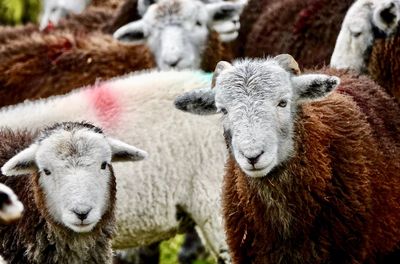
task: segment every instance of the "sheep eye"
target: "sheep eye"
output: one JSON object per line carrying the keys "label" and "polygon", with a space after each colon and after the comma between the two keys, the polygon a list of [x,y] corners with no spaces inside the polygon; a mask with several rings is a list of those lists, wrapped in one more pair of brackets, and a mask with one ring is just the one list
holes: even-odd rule
{"label": "sheep eye", "polygon": [[361,36],[362,32],[357,32],[353,33],[353,36],[357,38]]}
{"label": "sheep eye", "polygon": [[202,23],[200,21],[196,21],[196,25],[198,26],[202,26]]}
{"label": "sheep eye", "polygon": [[220,108],[220,112],[225,115],[229,112],[224,108]]}
{"label": "sheep eye", "polygon": [[108,162],[103,162],[101,165],[101,169],[104,170],[106,169],[107,163]]}
{"label": "sheep eye", "polygon": [[287,101],[285,100],[281,100],[278,105],[280,107],[285,108],[287,105]]}
{"label": "sheep eye", "polygon": [[52,173],[47,169],[43,169],[43,172],[46,174],[44,175],[49,175]]}

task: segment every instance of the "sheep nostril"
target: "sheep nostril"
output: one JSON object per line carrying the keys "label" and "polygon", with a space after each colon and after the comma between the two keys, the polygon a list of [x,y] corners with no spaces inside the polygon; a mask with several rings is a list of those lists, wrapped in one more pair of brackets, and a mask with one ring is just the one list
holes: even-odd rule
{"label": "sheep nostril", "polygon": [[91,210],[90,208],[89,210],[85,211],[81,211],[73,210],[73,212],[78,218],[79,219],[82,221],[84,221],[88,216]]}
{"label": "sheep nostril", "polygon": [[261,151],[259,154],[253,157],[246,157],[247,160],[249,164],[250,164],[254,167],[257,162],[258,162],[260,158],[264,153],[264,151]]}
{"label": "sheep nostril", "polygon": [[168,62],[167,64],[171,67],[173,68],[177,66],[181,60],[182,59],[178,59],[172,62]]}

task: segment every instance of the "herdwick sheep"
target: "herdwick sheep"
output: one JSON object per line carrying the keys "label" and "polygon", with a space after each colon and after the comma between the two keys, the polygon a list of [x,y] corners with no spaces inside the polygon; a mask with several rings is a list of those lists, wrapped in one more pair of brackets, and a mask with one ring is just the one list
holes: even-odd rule
{"label": "herdwick sheep", "polygon": [[0,251],[8,263],[111,263],[112,258],[111,241],[115,226],[114,212],[116,197],[116,181],[110,161],[138,161],[146,157],[146,152],[122,142],[104,135],[101,129],[86,123],[65,122],[56,124],[43,130],[37,137],[34,132],[13,132],[9,130],[3,130],[0,134],[1,143],[2,175],[0,181],[12,187],[26,207],[26,212],[16,225],[0,226]]}
{"label": "herdwick sheep", "polygon": [[26,99],[34,99],[66,93],[77,87],[92,84],[98,79],[107,79],[133,71],[153,68],[155,65],[152,57],[146,46],[123,45],[111,37],[100,33],[78,35],[57,32],[49,35],[37,33],[28,38],[20,39],[0,48],[0,102],[0,106],[10,105],[21,102]]}
{"label": "herdwick sheep", "polygon": [[247,36],[244,49],[244,54],[238,54],[248,57],[262,57],[268,54],[276,55],[282,53],[287,52],[292,54],[298,58],[299,63],[305,67],[313,67],[328,64],[334,47],[334,42],[340,30],[340,26],[347,11],[354,0],[343,0],[339,1],[321,0],[282,0],[278,1],[264,1],[265,5],[261,14],[252,27],[250,32],[244,32]]}
{"label": "herdwick sheep", "polygon": [[5,124],[12,129],[37,129],[54,122],[67,121],[87,120],[103,128],[107,134],[121,139],[130,144],[139,146],[151,154],[147,161],[133,166],[129,164],[115,164],[114,169],[117,176],[117,234],[113,241],[114,249],[123,249],[146,245],[175,236],[179,232],[184,232],[186,219],[190,218],[196,224],[196,228],[207,249],[224,263],[230,263],[223,229],[220,202],[220,193],[224,168],[223,163],[226,154],[223,150],[225,144],[218,125],[216,117],[205,119],[188,115],[173,108],[173,99],[182,92],[210,85],[210,75],[199,72],[187,71],[153,72],[136,73],[107,82],[99,83],[89,88],[75,91],[69,94],[7,107],[0,110],[0,127]]}
{"label": "herdwick sheep", "polygon": [[[397,45],[399,37],[398,28],[398,24],[400,20],[400,0],[386,0],[382,1],[374,0],[359,0],[352,5],[343,22],[341,30],[336,42],[336,46],[331,59],[331,67],[342,69],[351,69],[361,73],[367,73],[393,96],[400,102],[400,80],[398,79],[397,54],[400,50]],[[394,37],[390,37],[393,33],[397,33]]]}
{"label": "herdwick sheep", "polygon": [[20,218],[24,208],[22,203],[18,200],[18,198],[15,194],[10,188],[5,185],[0,183],[0,224],[9,223],[10,223],[19,218]]}
{"label": "herdwick sheep", "polygon": [[229,51],[225,49],[218,37],[218,33],[213,30],[212,26],[217,21],[224,21],[231,22],[231,19],[238,15],[244,6],[244,2],[219,2],[206,4],[198,0],[161,0],[151,5],[147,5],[149,1],[139,0],[139,4],[142,3],[146,11],[142,19],[127,24],[118,29],[114,34],[114,38],[124,41],[128,41],[136,43],[146,43],[153,54],[157,63],[158,68],[164,70],[173,68],[175,69],[200,68],[206,71],[211,71],[215,66],[218,61],[222,58],[230,59]]}
{"label": "herdwick sheep", "polygon": [[[390,263],[400,263],[400,107],[383,89],[367,78],[349,74],[344,71],[326,69],[317,74],[298,75],[298,65],[290,55],[281,55],[267,60],[244,60],[231,65],[225,61],[218,64],[214,77],[215,89],[206,89],[190,92],[178,98],[174,104],[180,109],[199,114],[221,113],[225,137],[229,152],[222,196],[227,239],[234,263],[389,263],[387,256],[396,252]],[[340,79],[331,74],[341,76],[341,85],[335,91]]]}

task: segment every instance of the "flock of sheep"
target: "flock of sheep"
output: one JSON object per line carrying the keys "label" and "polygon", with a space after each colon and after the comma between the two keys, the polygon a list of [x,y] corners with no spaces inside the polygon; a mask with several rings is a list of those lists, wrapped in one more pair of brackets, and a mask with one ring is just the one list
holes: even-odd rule
{"label": "flock of sheep", "polygon": [[[70,1],[44,0],[40,24],[0,28],[0,167],[0,263],[113,263],[117,254],[126,262],[131,256],[127,249],[154,245],[179,233],[196,231],[207,251],[221,263],[400,263],[400,78],[398,74],[400,57],[400,0],[141,0]],[[182,250],[180,263],[190,263],[195,256]],[[145,260],[140,263],[159,263],[157,258]]]}

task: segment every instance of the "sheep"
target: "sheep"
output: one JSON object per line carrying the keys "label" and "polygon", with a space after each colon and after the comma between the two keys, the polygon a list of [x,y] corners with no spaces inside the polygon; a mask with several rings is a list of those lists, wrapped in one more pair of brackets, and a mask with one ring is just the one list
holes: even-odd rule
{"label": "sheep", "polygon": [[113,35],[116,39],[123,41],[129,41],[135,43],[147,43],[157,63],[157,67],[163,70],[174,68],[174,69],[201,68],[206,71],[211,71],[219,60],[225,56],[225,59],[230,59],[218,38],[218,34],[212,29],[212,25],[217,21],[229,21],[240,12],[244,4],[243,2],[220,2],[205,4],[198,0],[161,0],[156,3],[149,6],[147,1],[138,0],[147,8],[143,18],[137,21],[129,23],[115,31]]}
{"label": "sheep", "polygon": [[342,69],[349,69],[368,74],[400,102],[400,96],[399,81],[397,77],[397,60],[398,25],[400,18],[400,1],[396,0],[386,0],[382,1],[372,0],[358,0],[353,5],[348,12],[343,22],[341,30],[336,42],[335,48],[331,58],[331,67]]}
{"label": "sheep", "polygon": [[[223,229],[220,202],[220,192],[224,168],[223,163],[226,154],[222,149],[225,143],[219,132],[216,118],[202,119],[188,116],[172,107],[174,98],[185,90],[191,90],[209,85],[211,75],[196,71],[175,71],[160,72],[154,71],[138,72],[106,82],[100,82],[89,88],[74,91],[66,95],[53,97],[36,101],[30,101],[0,109],[0,127],[5,125],[13,129],[38,129],[53,122],[86,120],[103,128],[107,134],[144,149],[151,154],[147,161],[134,166],[127,164],[115,164],[114,169],[117,176],[117,233],[113,241],[113,248],[122,249],[146,245],[175,236],[179,232],[185,232],[185,219],[192,219],[201,238],[209,252],[220,259],[221,263],[230,263]],[[206,178],[203,171],[208,171]],[[213,150],[219,146],[219,151]]]}
{"label": "sheep", "polygon": [[10,188],[5,185],[0,183],[0,224],[9,223],[10,223],[21,217],[24,208],[23,205],[15,194]]}
{"label": "sheep", "polygon": [[112,256],[111,243],[115,222],[114,213],[116,194],[116,181],[110,161],[137,161],[145,158],[147,153],[116,139],[104,135],[101,129],[88,123],[63,122],[55,124],[38,133],[26,131],[14,132],[10,130],[2,130],[0,137],[1,141],[2,175],[0,181],[12,187],[26,206],[26,212],[15,226],[0,226],[0,250],[5,258],[10,264],[15,263],[111,263]]}
{"label": "sheep", "polygon": [[[261,57],[267,54],[276,55],[283,52],[292,54],[297,57],[300,64],[305,67],[313,67],[328,64],[334,47],[334,42],[340,29],[340,25],[348,9],[354,0],[331,1],[325,0],[283,0],[281,1],[263,1],[266,3],[262,13],[252,27],[250,32],[246,38],[244,50],[244,54],[238,54],[248,57]],[[239,40],[243,39],[239,36]]]}
{"label": "sheep", "polygon": [[0,97],[0,106],[4,106],[17,103],[27,99],[33,99],[66,93],[77,87],[92,84],[99,78],[107,79],[133,71],[152,68],[155,66],[153,58],[147,48],[143,46],[124,45],[107,36],[100,33],[77,35],[69,33],[55,33],[48,35],[37,33],[28,38],[18,40],[0,48]]}
{"label": "sheep", "polygon": [[175,104],[177,108],[196,114],[208,114],[222,113],[222,122],[229,155],[227,160],[222,198],[225,227],[229,248],[235,263],[388,263],[387,255],[394,253],[391,263],[399,263],[400,241],[400,107],[383,89],[366,77],[332,69],[321,69],[318,74],[300,74],[297,62],[288,54],[262,60],[248,59],[231,64],[224,62],[219,63],[214,74],[215,89],[206,89],[189,92],[177,98]]}

